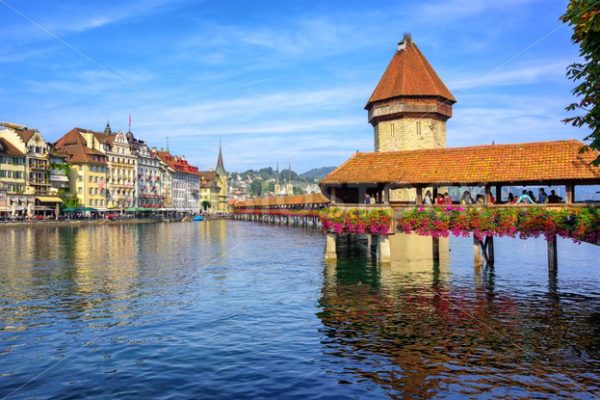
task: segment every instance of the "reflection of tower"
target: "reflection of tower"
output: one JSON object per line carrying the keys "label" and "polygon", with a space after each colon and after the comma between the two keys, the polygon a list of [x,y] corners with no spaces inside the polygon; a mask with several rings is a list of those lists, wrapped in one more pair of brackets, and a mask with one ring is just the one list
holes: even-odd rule
{"label": "reflection of tower", "polygon": [[[409,34],[405,35],[365,107],[368,112],[368,121],[374,126],[374,151],[379,152],[436,148],[446,148],[446,122],[452,115],[452,106],[456,100],[427,60],[414,43]],[[392,200],[410,201],[416,198],[414,190],[394,190],[391,194]]]}
{"label": "reflection of tower", "polygon": [[285,191],[287,195],[293,195],[293,186],[291,180],[291,162],[289,162],[288,173],[288,178]]}
{"label": "reflection of tower", "polygon": [[274,194],[277,195],[281,194],[281,190],[282,190],[280,182],[279,169],[279,164],[277,160],[276,171],[276,182],[274,188]]}

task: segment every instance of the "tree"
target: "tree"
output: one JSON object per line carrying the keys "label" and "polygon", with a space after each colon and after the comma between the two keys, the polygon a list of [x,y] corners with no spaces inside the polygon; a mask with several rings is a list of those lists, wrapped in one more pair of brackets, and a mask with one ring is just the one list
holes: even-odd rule
{"label": "tree", "polygon": [[203,209],[206,213],[207,209],[211,208],[211,202],[207,200],[203,200],[201,203],[202,210]]}
{"label": "tree", "polygon": [[[577,127],[587,126],[592,131],[584,140],[589,141],[588,147],[600,151],[600,0],[570,0],[565,13],[561,18],[563,22],[573,27],[572,41],[580,46],[580,55],[583,60],[570,65],[567,70],[567,77],[575,82],[579,82],[572,92],[579,100],[569,105],[565,110],[572,111],[581,110],[582,114],[567,118],[563,121]],[[594,165],[600,165],[600,156],[595,160]]]}
{"label": "tree", "polygon": [[250,194],[254,196],[259,197],[262,195],[262,180],[258,179],[254,179],[251,183],[249,187]]}

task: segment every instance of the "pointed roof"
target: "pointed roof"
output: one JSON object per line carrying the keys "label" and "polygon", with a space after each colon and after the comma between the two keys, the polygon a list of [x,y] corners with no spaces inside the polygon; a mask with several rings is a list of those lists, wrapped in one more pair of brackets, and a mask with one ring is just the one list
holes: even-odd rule
{"label": "pointed roof", "polygon": [[221,142],[219,142],[219,151],[217,165],[215,171],[218,175],[226,175],[226,171],[224,166],[222,152],[221,146]]}
{"label": "pointed roof", "polygon": [[400,97],[420,97],[424,96],[431,97],[441,97],[452,103],[456,102],[455,98],[437,74],[433,68],[412,40],[409,34],[405,34],[403,40],[398,44],[398,48],[371,96],[365,108],[369,109],[373,103]]}
{"label": "pointed roof", "polygon": [[108,119],[104,130],[105,135],[106,134],[111,134],[112,132]]}
{"label": "pointed roof", "polygon": [[86,146],[86,141],[80,132],[94,132],[79,128],[73,128],[59,139],[53,146],[60,152],[68,156],[67,162],[74,164],[88,163],[95,164],[106,164],[106,156],[102,153]]}

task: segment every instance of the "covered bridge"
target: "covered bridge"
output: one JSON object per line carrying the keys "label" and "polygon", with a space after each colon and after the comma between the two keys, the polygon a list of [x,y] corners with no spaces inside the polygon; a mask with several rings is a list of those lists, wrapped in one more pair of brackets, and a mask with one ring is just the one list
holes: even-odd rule
{"label": "covered bridge", "polygon": [[454,186],[476,186],[485,187],[486,201],[492,186],[496,188],[496,200],[501,200],[501,187],[506,186],[564,186],[566,195],[565,203],[573,203],[575,199],[575,185],[600,185],[600,167],[592,165],[592,161],[598,157],[599,153],[591,150],[583,151],[584,143],[576,140],[487,145],[464,147],[378,152],[358,152],[322,180],[320,184],[322,191],[334,204],[363,203],[365,199],[365,194],[369,194],[378,204],[390,204],[390,190],[401,188],[416,188],[416,201],[421,202],[423,188],[435,188]]}

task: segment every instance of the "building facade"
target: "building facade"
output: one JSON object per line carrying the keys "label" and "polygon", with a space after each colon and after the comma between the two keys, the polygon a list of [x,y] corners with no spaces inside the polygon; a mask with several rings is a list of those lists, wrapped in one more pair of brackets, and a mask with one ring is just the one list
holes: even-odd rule
{"label": "building facade", "polygon": [[201,207],[200,188],[200,173],[197,167],[191,166],[184,157],[172,155],[169,151],[158,151],[157,154],[161,161],[167,165],[171,171],[170,176],[170,181],[171,207],[179,211],[199,212]]}
{"label": "building facade", "polygon": [[98,150],[87,146],[88,142],[85,136],[93,135],[93,131],[79,128],[74,128],[59,139],[54,145],[57,151],[67,156],[66,161],[69,166],[70,175],[69,180],[70,191],[72,196],[76,196],[78,206],[83,207],[88,207],[100,209],[106,209],[107,205],[107,177],[108,173],[107,156],[102,152]]}
{"label": "building facade", "polygon": [[164,207],[164,195],[163,184],[164,178],[163,174],[164,170],[161,166],[160,160],[144,142],[135,138],[132,132],[128,132],[126,135],[130,148],[132,154],[137,158],[136,167],[136,175],[137,179],[136,192],[135,196],[136,200],[135,207],[152,208],[160,208]]}

